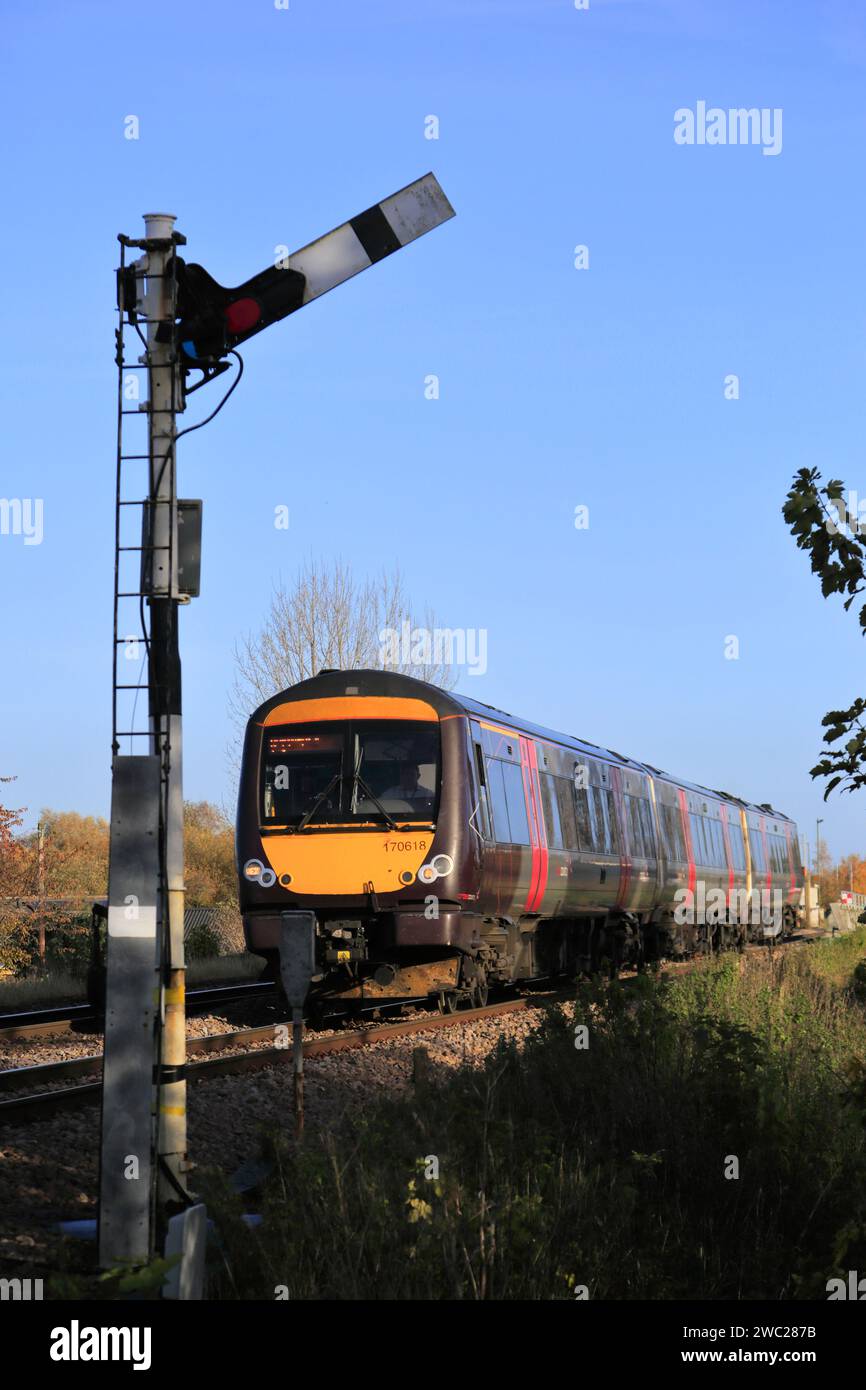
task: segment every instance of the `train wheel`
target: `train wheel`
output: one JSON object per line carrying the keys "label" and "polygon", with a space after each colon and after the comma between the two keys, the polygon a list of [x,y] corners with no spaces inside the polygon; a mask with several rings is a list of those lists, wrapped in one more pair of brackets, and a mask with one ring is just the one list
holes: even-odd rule
{"label": "train wheel", "polygon": [[481,972],[478,976],[472,992],[472,1006],[478,1008],[484,1008],[487,1004],[489,993],[489,983],[485,973]]}
{"label": "train wheel", "polygon": [[447,991],[442,997],[444,1000],[444,1013],[452,1014],[456,1013],[458,1009],[461,995],[456,991]]}

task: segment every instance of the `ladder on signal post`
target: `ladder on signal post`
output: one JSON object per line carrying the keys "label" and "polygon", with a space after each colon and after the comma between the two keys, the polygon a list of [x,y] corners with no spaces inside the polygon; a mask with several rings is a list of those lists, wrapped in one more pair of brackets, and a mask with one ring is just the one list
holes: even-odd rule
{"label": "ladder on signal post", "polygon": [[[157,1185],[173,1184],[182,1200],[186,1195],[180,1175],[185,1147],[185,1083],[175,1055],[166,1070],[166,1023],[177,1025],[174,1008],[183,1016],[183,908],[176,903],[178,874],[182,876],[182,809],[179,674],[162,658],[175,642],[178,601],[177,506],[175,479],[175,415],[184,408],[181,378],[171,332],[160,342],[159,325],[173,325],[177,310],[176,246],[185,240],[172,230],[173,218],[148,218],[143,242],[119,236],[117,359],[118,374],[112,682],[112,806],[107,937],[106,1008],[100,1189],[99,1256],[103,1267],[144,1264],[155,1254]],[[167,684],[177,685],[177,718],[163,711],[175,708]],[[133,262],[126,260],[130,247],[145,253]],[[177,1026],[168,1042],[177,1051]]]}

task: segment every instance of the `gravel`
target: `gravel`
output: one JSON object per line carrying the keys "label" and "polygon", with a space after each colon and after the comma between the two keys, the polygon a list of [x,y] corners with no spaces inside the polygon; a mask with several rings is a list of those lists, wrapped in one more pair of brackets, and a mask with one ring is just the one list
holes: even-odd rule
{"label": "gravel", "polygon": [[[98,1176],[99,1108],[95,1105],[79,1112],[61,1113],[19,1126],[11,1124],[0,1129],[0,1277],[12,1277],[17,1273],[49,1274],[57,1270],[62,1239],[52,1227],[58,1220],[95,1217]],[[503,1036],[522,1044],[539,1019],[535,1011],[526,1010],[372,1044],[366,1047],[309,1059],[305,1062],[305,1122],[308,1133],[327,1128],[376,1094],[399,1094],[411,1085],[414,1048],[426,1048],[433,1076],[464,1065],[478,1066]],[[261,1133],[279,1128],[293,1134],[293,1088],[289,1048],[285,1062],[264,1071],[214,1079],[188,1088],[189,1150],[197,1165],[219,1167],[230,1174],[258,1152]],[[29,1061],[56,1061],[95,1052],[98,1039],[66,1036],[27,1045]],[[233,1030],[224,1020],[212,1016],[190,1020],[190,1036]],[[315,1032],[311,1037],[327,1037],[328,1032]]]}

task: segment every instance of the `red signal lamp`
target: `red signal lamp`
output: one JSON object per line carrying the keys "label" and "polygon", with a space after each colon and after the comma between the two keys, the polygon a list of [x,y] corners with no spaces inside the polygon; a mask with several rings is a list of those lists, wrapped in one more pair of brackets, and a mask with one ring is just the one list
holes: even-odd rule
{"label": "red signal lamp", "polygon": [[231,303],[225,308],[224,313],[228,329],[231,334],[238,334],[245,333],[254,328],[261,318],[262,314],[261,305],[253,298],[241,298]]}

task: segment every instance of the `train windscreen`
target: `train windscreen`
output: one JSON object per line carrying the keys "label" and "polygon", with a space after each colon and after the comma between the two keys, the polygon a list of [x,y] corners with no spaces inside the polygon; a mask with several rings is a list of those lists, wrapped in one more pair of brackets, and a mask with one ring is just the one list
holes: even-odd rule
{"label": "train windscreen", "polygon": [[386,824],[434,820],[439,786],[439,724],[377,720],[335,724],[282,726],[266,729],[262,765],[262,824],[304,827],[317,824],[380,821]]}
{"label": "train windscreen", "polygon": [[364,815],[383,811],[401,820],[432,820],[435,808],[438,778],[438,727],[395,722],[356,729],[354,733],[353,759],[355,774],[352,792],[352,813]]}
{"label": "train windscreen", "polygon": [[318,731],[296,727],[267,730],[265,736],[263,791],[263,818],[265,823],[298,824],[307,814],[321,821],[339,819],[343,761],[344,735],[340,730]]}

